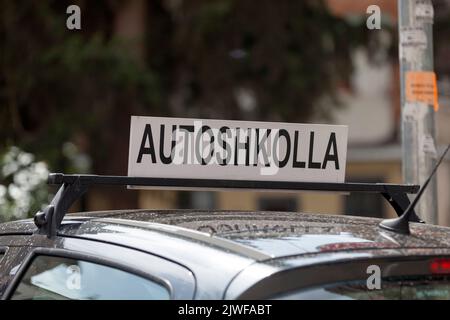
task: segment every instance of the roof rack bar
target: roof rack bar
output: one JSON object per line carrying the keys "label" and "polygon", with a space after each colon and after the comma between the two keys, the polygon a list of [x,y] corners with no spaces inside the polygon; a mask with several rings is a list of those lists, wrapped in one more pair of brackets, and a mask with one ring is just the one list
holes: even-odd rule
{"label": "roof rack bar", "polygon": [[342,192],[388,193],[389,194],[395,193],[410,194],[417,193],[419,189],[418,185],[407,184],[403,185],[395,184],[371,183],[330,183],[308,182],[269,181],[249,180],[232,180],[198,179],[164,178],[142,177],[116,176],[90,175],[77,175],[49,174],[48,184],[59,185],[66,183],[71,184],[79,179],[81,184],[86,185],[121,185],[140,186],[159,187],[190,188],[207,188],[230,189],[253,189],[274,190],[297,191],[317,191]]}
{"label": "roof rack bar", "polygon": [[[139,186],[173,188],[243,189],[248,189],[288,191],[318,191],[352,193],[354,192],[375,193],[381,194],[391,205],[399,216],[406,210],[410,202],[407,194],[417,193],[419,189],[418,185],[405,184],[407,185],[375,183],[328,183],[306,182],[269,181],[235,180],[191,179],[114,176],[92,175],[67,175],[59,173],[51,173],[48,179],[48,184],[61,186],[59,190],[49,205],[44,210],[37,213],[34,218],[39,234],[46,234],[49,238],[54,237],[67,211],[74,202],[87,192],[88,188],[93,185],[106,185]],[[411,221],[422,222],[414,212],[411,216]]]}

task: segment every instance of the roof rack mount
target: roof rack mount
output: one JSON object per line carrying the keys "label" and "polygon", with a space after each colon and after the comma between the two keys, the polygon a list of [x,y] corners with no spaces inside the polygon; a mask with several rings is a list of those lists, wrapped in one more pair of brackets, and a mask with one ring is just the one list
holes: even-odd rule
{"label": "roof rack mount", "polygon": [[[377,193],[382,195],[394,209],[399,216],[408,208],[410,201],[407,194],[418,193],[419,185],[407,185],[375,183],[333,183],[270,181],[194,179],[164,178],[117,176],[89,175],[67,175],[59,173],[51,173],[48,178],[48,184],[61,186],[49,205],[44,210],[37,213],[34,219],[39,234],[45,234],[50,238],[55,236],[65,215],[73,203],[84,195],[92,185],[144,186],[151,187],[176,188],[182,189],[187,188],[232,189],[248,189],[290,191],[312,191]],[[410,221],[414,222],[422,222],[413,211]]]}

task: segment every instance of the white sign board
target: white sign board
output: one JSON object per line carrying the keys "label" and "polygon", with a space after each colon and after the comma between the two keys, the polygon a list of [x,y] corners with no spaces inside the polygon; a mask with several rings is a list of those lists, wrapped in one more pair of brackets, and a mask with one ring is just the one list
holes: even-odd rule
{"label": "white sign board", "polygon": [[131,120],[128,175],[133,176],[160,178],[269,181],[312,182],[330,182],[343,183],[345,178],[348,126],[330,125],[258,122],[177,118],[143,117],[133,116]]}

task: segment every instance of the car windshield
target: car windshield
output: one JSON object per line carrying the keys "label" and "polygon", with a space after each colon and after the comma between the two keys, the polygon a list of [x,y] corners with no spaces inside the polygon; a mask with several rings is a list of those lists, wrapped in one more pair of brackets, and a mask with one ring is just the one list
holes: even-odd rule
{"label": "car windshield", "polygon": [[369,289],[365,281],[355,281],[338,283],[309,289],[304,289],[279,295],[275,299],[284,299],[289,300],[293,299],[314,300],[445,300],[450,299],[450,277],[417,276],[415,277],[399,277],[383,279],[382,284],[380,289]]}

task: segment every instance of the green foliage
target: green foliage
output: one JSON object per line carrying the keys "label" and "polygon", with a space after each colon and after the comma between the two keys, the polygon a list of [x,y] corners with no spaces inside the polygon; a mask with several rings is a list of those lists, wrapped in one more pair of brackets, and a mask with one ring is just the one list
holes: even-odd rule
{"label": "green foliage", "polygon": [[[180,5],[164,10],[164,6],[151,12],[159,17],[167,17],[164,22],[152,15],[149,19],[148,43],[150,47],[155,47],[155,38],[151,30],[161,30],[165,23],[171,26],[163,39],[157,38],[158,47],[170,61],[170,68],[164,68],[171,73],[167,91],[178,96],[178,103],[184,107],[173,108],[175,112],[187,115],[222,118],[241,118],[265,120],[307,121],[313,115],[329,111],[319,102],[325,98],[336,100],[336,88],[347,84],[353,68],[351,57],[353,49],[359,46],[369,46],[376,52],[377,33],[369,34],[364,19],[349,21],[330,13],[324,1],[280,1],[262,0],[257,2],[229,0],[211,0],[207,1],[182,1]],[[242,107],[237,93],[244,89],[255,101],[256,109],[248,110]]]}
{"label": "green foliage", "polygon": [[319,103],[324,99],[336,99],[336,88],[346,84],[352,71],[351,52],[356,47],[370,43],[364,19],[354,22],[332,15],[323,1],[263,0],[257,2],[232,0],[148,1],[146,16],[147,25],[145,47],[147,56],[141,59],[134,56],[127,43],[114,37],[115,20],[127,2],[120,0],[76,1],[82,8],[82,31],[70,31],[65,28],[66,7],[74,1],[63,0],[29,1],[25,0],[1,0],[0,46],[0,151],[14,144],[47,161],[52,170],[67,171],[76,170],[62,150],[65,143],[72,143],[92,160],[91,171],[120,174],[125,172],[129,118],[131,114],[225,118],[234,119],[306,121],[314,114],[329,113],[326,105]]}
{"label": "green foliage", "polygon": [[0,222],[16,219],[25,218],[31,216],[39,210],[48,200],[49,195],[45,184],[48,176],[48,170],[45,162],[34,162],[34,156],[15,147],[11,147],[6,153],[0,155]]}
{"label": "green foliage", "polygon": [[[157,76],[148,68],[132,57],[123,43],[107,34],[106,29],[101,28],[90,33],[70,32],[65,27],[65,1],[41,1],[37,2],[5,0],[0,3],[4,20],[0,26],[0,34],[5,40],[0,43],[2,55],[0,62],[1,73],[0,90],[0,150],[12,145],[18,145],[46,160],[53,169],[68,170],[68,164],[62,152],[63,143],[76,140],[80,133],[88,143],[85,151],[92,154],[95,160],[97,155],[106,153],[104,146],[113,139],[105,140],[105,136],[98,132],[105,131],[115,134],[111,127],[120,113],[127,115],[134,113],[153,112],[157,113],[160,99]],[[93,3],[87,10],[92,14],[93,10],[103,11],[109,2],[104,0],[106,6],[98,8]],[[128,124],[129,118],[124,120]],[[86,24],[91,23],[86,19]]]}

